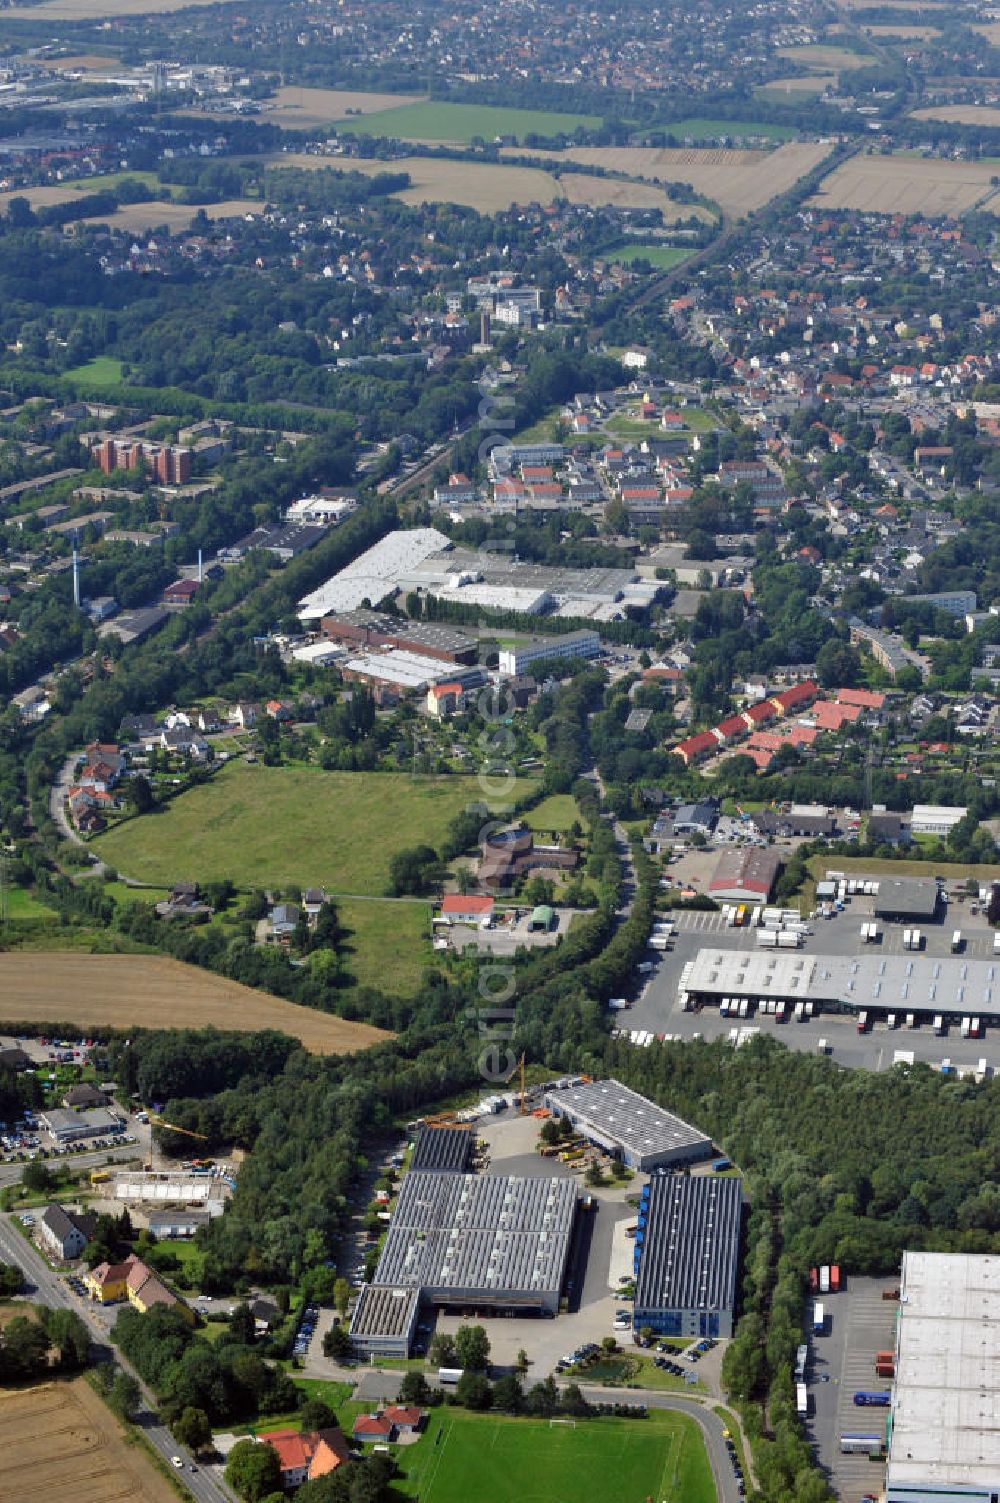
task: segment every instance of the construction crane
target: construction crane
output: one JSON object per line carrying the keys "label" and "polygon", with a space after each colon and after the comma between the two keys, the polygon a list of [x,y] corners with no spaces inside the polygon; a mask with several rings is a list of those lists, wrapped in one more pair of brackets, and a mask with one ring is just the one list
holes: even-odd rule
{"label": "construction crane", "polygon": [[519,1114],[526,1115],[528,1111],[527,1104],[525,1073],[525,1055],[523,1052],[519,1061],[520,1083]]}
{"label": "construction crane", "polygon": [[208,1135],[185,1128],[169,1122],[160,1117],[151,1114],[150,1119],[151,1124],[177,1133],[204,1141],[208,1141]]}

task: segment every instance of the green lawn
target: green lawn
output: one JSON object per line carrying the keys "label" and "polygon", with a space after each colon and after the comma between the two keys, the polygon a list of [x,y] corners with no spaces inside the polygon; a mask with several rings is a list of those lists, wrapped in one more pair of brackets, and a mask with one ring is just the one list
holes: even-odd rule
{"label": "green lawn", "polygon": [[623,264],[632,265],[639,261],[646,261],[655,268],[667,270],[677,265],[689,257],[693,252],[687,248],[670,246],[656,243],[648,244],[630,241],[625,241],[617,244],[603,253],[604,257]]}
{"label": "green lawn", "polygon": [[775,142],[783,142],[794,138],[797,133],[793,127],[743,120],[730,120],[693,117],[674,122],[668,122],[655,128],[668,132],[679,140],[689,138],[694,141],[713,139],[723,136],[732,138],[752,136],[765,137]]}
{"label": "green lawn", "polygon": [[108,356],[99,356],[65,372],[66,376],[80,385],[94,389],[109,388],[120,384],[122,377],[122,361]]}
{"label": "green lawn", "polygon": [[445,141],[468,143],[477,136],[488,142],[500,135],[514,136],[523,145],[526,134],[553,136],[561,133],[570,134],[580,125],[593,129],[601,123],[599,116],[447,102],[429,100],[335,122],[338,129],[360,135],[385,136],[404,140]]}
{"label": "green lawn", "polygon": [[140,183],[156,191],[164,186],[168,187],[172,197],[177,197],[181,191],[179,186],[162,184],[158,174],[151,170],[134,170],[124,169],[120,171],[65,181],[64,186],[81,189],[87,192],[96,192],[117,188],[123,181],[128,181]]}
{"label": "green lawn", "polygon": [[707,1455],[695,1422],[684,1415],[655,1410],[647,1420],[601,1419],[552,1426],[547,1420],[512,1419],[473,1414],[453,1409],[433,1411],[425,1435],[416,1445],[395,1452],[406,1494],[430,1503],[565,1503],[585,1496],[589,1503],[622,1503],[654,1498],[659,1503],[715,1503],[716,1494]]}
{"label": "green lawn", "polygon": [[[127,875],[155,885],[169,885],[178,880],[210,881],[228,877],[241,887],[323,886],[333,893],[384,895],[388,882],[390,857],[397,851],[425,842],[436,846],[454,815],[483,797],[478,780],[470,777],[427,777],[401,773],[341,773],[312,768],[272,768],[239,762],[226,765],[210,782],[186,792],[155,813],[126,821],[91,843],[100,857]],[[530,785],[522,781],[516,785],[511,797],[523,795]]]}
{"label": "green lawn", "polygon": [[360,985],[376,987],[387,993],[400,996],[412,994],[417,988],[423,967],[432,958],[429,942],[431,910],[429,904],[343,899],[336,904],[341,924],[349,932],[346,940],[347,968]]}
{"label": "green lawn", "polygon": [[29,890],[22,887],[9,887],[4,894],[4,903],[7,918],[14,921],[24,919],[56,919],[55,911],[38,900]]}
{"label": "green lawn", "polygon": [[526,825],[534,831],[566,832],[574,822],[579,821],[579,813],[574,798],[568,794],[548,796],[532,809],[525,812],[521,817]]}
{"label": "green lawn", "polygon": [[986,864],[964,864],[935,861],[902,859],[898,860],[881,860],[874,858],[815,855],[807,861],[808,870],[818,880],[822,880],[827,869],[842,871],[848,876],[860,874],[874,877],[887,876],[932,878],[937,875],[943,876],[950,882],[961,883],[970,876],[983,880],[1000,881],[1000,865]]}

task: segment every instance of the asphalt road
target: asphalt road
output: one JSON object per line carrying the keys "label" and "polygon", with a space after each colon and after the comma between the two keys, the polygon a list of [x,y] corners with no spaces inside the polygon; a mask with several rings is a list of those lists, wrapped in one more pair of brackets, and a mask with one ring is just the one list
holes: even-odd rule
{"label": "asphalt road", "polygon": [[[0,1260],[19,1266],[24,1274],[29,1295],[35,1300],[53,1308],[71,1309],[84,1321],[95,1345],[107,1350],[116,1311],[105,1312],[73,1294],[63,1278],[52,1270],[33,1246],[26,1241],[9,1216],[0,1216]],[[167,1428],[157,1420],[154,1398],[132,1368],[116,1353],[116,1361],[140,1383],[144,1405],[135,1418],[153,1448],[168,1462],[172,1456],[179,1455],[185,1463],[185,1470],[176,1472],[176,1477],[200,1503],[234,1503],[235,1495],[211,1471],[201,1467],[193,1474],[190,1469],[192,1459],[189,1453],[175,1441]]]}
{"label": "asphalt road", "polygon": [[[42,1161],[55,1171],[63,1167],[70,1169],[87,1169],[104,1167],[110,1158],[121,1164],[132,1160],[140,1164],[145,1154],[141,1144],[132,1143],[117,1149],[104,1149],[77,1155],[67,1155]],[[16,1160],[10,1163],[0,1163],[0,1189],[21,1181],[27,1162]]]}

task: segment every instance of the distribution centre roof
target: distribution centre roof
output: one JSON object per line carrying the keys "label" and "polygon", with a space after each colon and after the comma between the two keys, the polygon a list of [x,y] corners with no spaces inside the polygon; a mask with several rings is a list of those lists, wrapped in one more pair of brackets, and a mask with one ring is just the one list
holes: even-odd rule
{"label": "distribution centre roof", "polygon": [[748,952],[705,948],[697,952],[683,986],[688,993],[708,997],[731,996],[840,1004],[854,1011],[865,1009],[992,1018],[1000,1017],[1000,961],[972,961],[959,957],[937,958],[920,954],[840,956],[768,951]]}
{"label": "distribution centre roof", "polygon": [[660,1175],[651,1178],[648,1216],[636,1288],[635,1305],[637,1312],[653,1309],[732,1309],[735,1300],[742,1203],[742,1181],[736,1177]]}
{"label": "distribution centre roof", "polygon": [[913,918],[932,919],[936,913],[939,900],[938,883],[932,878],[912,878],[888,876],[879,877],[878,892],[873,905],[873,912],[877,915],[906,915]]}
{"label": "distribution centre roof", "polygon": [[636,1157],[644,1157],[698,1145],[710,1148],[711,1140],[697,1129],[613,1079],[588,1083],[549,1093],[557,1110],[568,1114],[578,1123],[592,1124],[593,1133],[604,1141],[610,1141]]}
{"label": "distribution centre roof", "polygon": [[405,1178],[376,1271],[375,1283],[423,1288],[428,1295],[452,1291],[457,1299],[464,1290],[483,1291],[502,1297],[504,1292],[558,1296],[570,1240],[576,1204],[576,1185],[571,1179],[411,1172]]}
{"label": "distribution centre roof", "polygon": [[906,1251],[903,1259],[891,1441],[888,1466],[888,1489],[926,1486],[979,1488],[991,1493],[1000,1490],[1000,1356],[995,1335],[1000,1327],[1000,1256]]}
{"label": "distribution centre roof", "polygon": [[298,615],[310,618],[356,609],[367,599],[372,606],[400,587],[401,579],[425,558],[451,546],[448,537],[433,527],[391,532],[326,582],[299,602]]}

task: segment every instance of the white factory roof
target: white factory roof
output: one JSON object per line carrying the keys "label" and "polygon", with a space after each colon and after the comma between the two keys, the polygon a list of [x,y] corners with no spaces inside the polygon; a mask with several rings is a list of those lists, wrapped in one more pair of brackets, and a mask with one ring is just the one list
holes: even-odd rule
{"label": "white factory roof", "polygon": [[891,1487],[976,1487],[987,1492],[1000,1490],[1000,1352],[996,1349],[1000,1323],[1000,1256],[908,1252],[904,1253],[888,1479]]}
{"label": "white factory roof", "polygon": [[855,1010],[865,1009],[988,1017],[1000,1016],[1000,960],[977,961],[956,957],[939,958],[914,952],[892,955],[831,956],[769,950],[750,952],[704,948],[696,954],[684,984],[686,992],[711,996],[740,996],[841,1003]]}
{"label": "white factory roof", "polygon": [[293,659],[297,661],[320,666],[333,661],[344,655],[345,649],[328,640],[322,640],[294,649],[292,655]]}
{"label": "white factory roof", "polygon": [[516,611],[527,614],[538,614],[552,605],[552,597],[545,590],[532,587],[523,588],[479,582],[471,582],[463,585],[432,588],[431,593],[438,599],[487,608]]}
{"label": "white factory roof", "polygon": [[412,530],[391,532],[320,587],[299,601],[298,615],[310,618],[357,609],[366,598],[374,605],[400,586],[401,579],[426,558],[452,546],[446,535],[434,528],[420,528]]}
{"label": "white factory roof", "polygon": [[361,674],[374,680],[416,690],[434,683],[453,681],[461,670],[456,670],[456,664],[402,650],[391,650],[383,652],[361,653],[340,664],[341,672]]}

